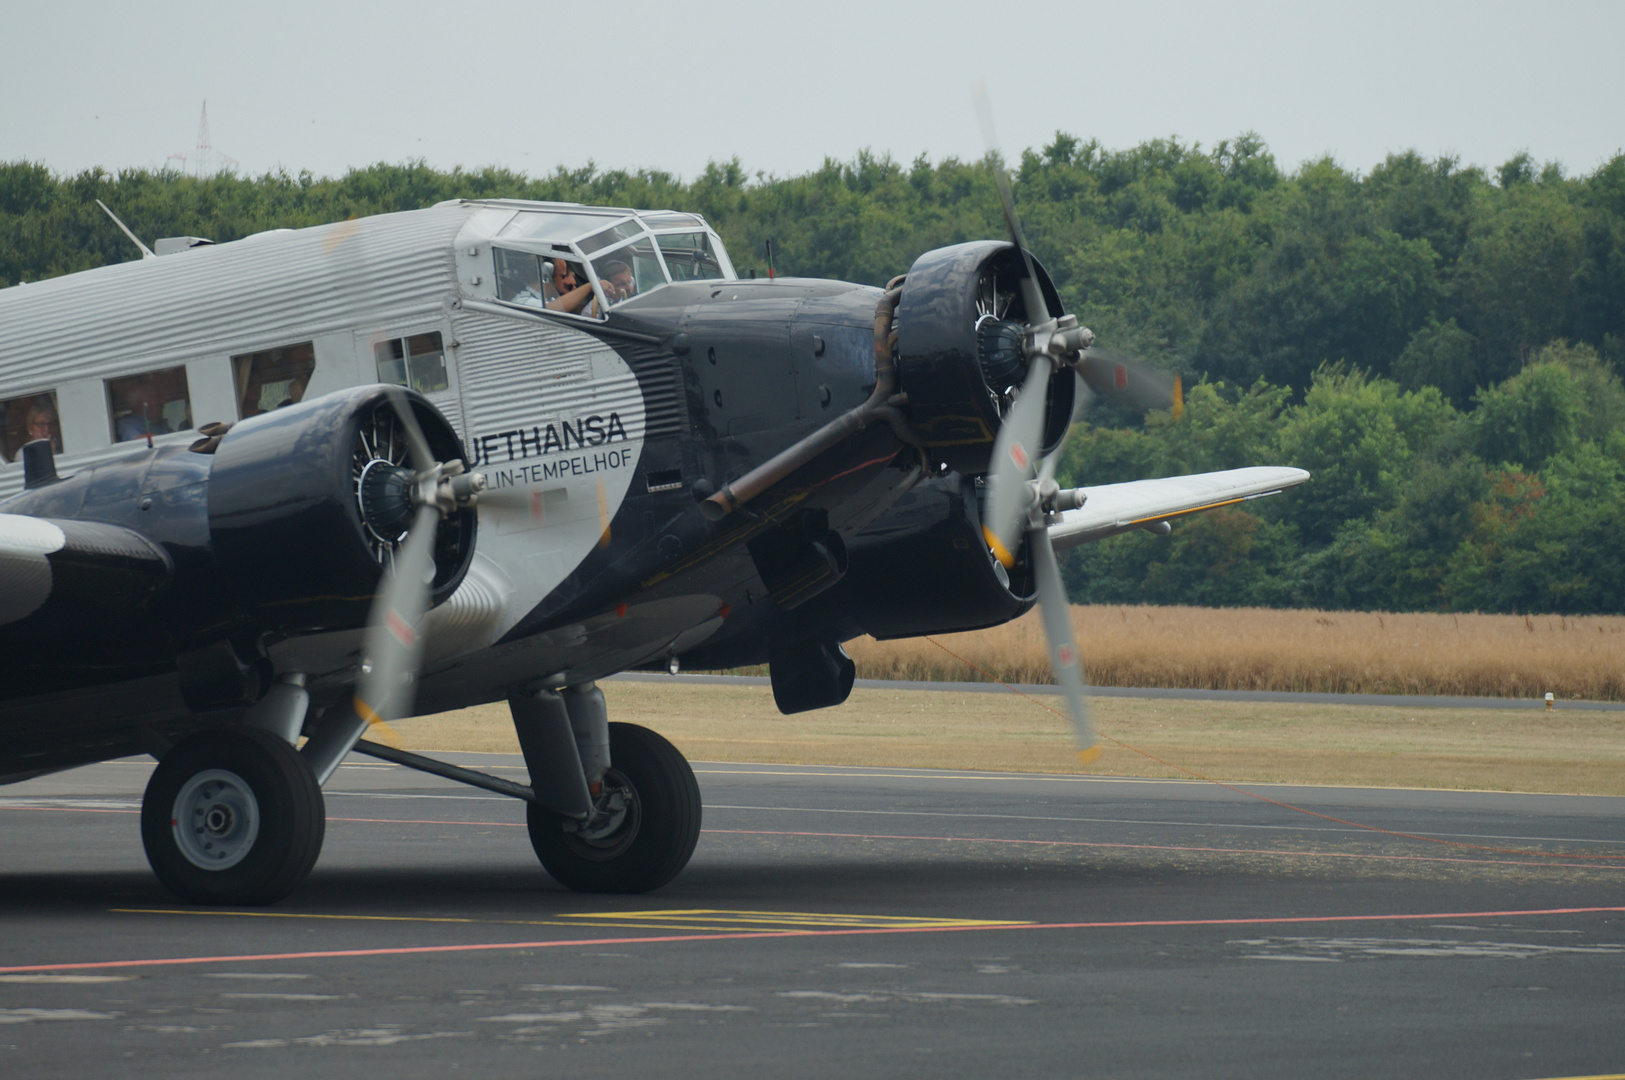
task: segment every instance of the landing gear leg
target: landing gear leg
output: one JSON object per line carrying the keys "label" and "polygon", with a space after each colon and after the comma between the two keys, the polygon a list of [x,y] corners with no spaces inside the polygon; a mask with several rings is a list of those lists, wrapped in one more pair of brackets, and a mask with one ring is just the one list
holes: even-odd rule
{"label": "landing gear leg", "polygon": [[653,891],[670,881],[685,867],[694,850],[701,827],[701,795],[691,767],[676,748],[659,734],[635,725],[611,722],[607,727],[609,758],[593,797],[593,814],[583,824],[531,802],[526,818],[532,846],[547,872],[568,888],[581,892],[638,893]]}
{"label": "landing gear leg", "polygon": [[203,732],[183,740],[163,756],[147,787],[141,811],[141,831],[148,860],[162,885],[186,901],[202,904],[251,905],[271,903],[287,895],[305,879],[320,853],[325,831],[325,808],[319,784],[305,759],[283,737],[261,728],[243,726]]}

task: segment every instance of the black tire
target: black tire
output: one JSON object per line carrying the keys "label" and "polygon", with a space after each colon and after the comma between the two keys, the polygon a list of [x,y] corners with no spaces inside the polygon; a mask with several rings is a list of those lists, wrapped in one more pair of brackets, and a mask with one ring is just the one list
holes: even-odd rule
{"label": "black tire", "polygon": [[612,765],[605,778],[605,792],[595,801],[602,805],[619,791],[627,805],[612,826],[567,833],[566,819],[533,803],[528,805],[527,824],[533,848],[546,871],[564,886],[579,892],[640,893],[656,890],[674,878],[689,863],[701,829],[701,799],[698,784],[686,759],[670,742],[651,730],[631,724],[610,723],[609,734]]}
{"label": "black tire", "polygon": [[[320,788],[306,760],[285,740],[255,727],[232,727],[203,732],[187,738],[164,755],[149,782],[143,800],[140,829],[149,863],[162,884],[185,901],[199,904],[262,905],[282,899],[306,878],[319,856],[325,832],[325,806]],[[178,819],[183,815],[193,822],[191,834],[183,834]],[[218,859],[223,865],[210,867],[207,862]]]}

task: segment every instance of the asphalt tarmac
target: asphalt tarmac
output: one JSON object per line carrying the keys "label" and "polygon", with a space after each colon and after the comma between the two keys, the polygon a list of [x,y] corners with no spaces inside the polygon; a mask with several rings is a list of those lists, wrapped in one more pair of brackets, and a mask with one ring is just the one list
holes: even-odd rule
{"label": "asphalt tarmac", "polygon": [[[158,888],[141,855],[136,812],[151,762],[114,762],[0,788],[0,1076],[258,1077],[368,1075],[1180,1077],[1565,1077],[1625,1073],[1625,798],[1251,785],[1243,791],[1203,783],[855,768],[698,764],[706,827],[690,868],[666,889],[640,898],[573,895],[548,880],[528,848],[520,803],[363,758],[330,782],[325,853],[307,885],[273,908],[219,910],[182,906]],[[446,758],[522,780],[517,758],[459,753]]]}

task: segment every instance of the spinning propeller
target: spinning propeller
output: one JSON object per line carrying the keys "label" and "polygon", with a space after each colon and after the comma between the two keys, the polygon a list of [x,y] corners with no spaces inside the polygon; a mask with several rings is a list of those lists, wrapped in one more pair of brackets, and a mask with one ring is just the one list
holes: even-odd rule
{"label": "spinning propeller", "polygon": [[1026,246],[1006,174],[1000,161],[985,84],[977,83],[974,96],[993,163],[1002,208],[1010,235],[1022,258],[1021,295],[1028,323],[1021,348],[1029,366],[1019,394],[1002,421],[990,459],[983,512],[984,536],[995,557],[1007,568],[1013,565],[1023,539],[1027,542],[1051,664],[1072,716],[1081,759],[1087,764],[1101,753],[1090,724],[1084,692],[1085,680],[1070,621],[1070,607],[1047,528],[1053,515],[1083,505],[1078,491],[1059,489],[1052,476],[1065,438],[1046,459],[1036,460],[1044,441],[1047,387],[1057,368],[1071,368],[1079,381],[1079,411],[1094,395],[1141,410],[1170,409],[1177,417],[1183,410],[1178,376],[1093,348],[1094,335],[1071,315],[1051,317]]}
{"label": "spinning propeller", "polygon": [[406,396],[398,387],[389,387],[388,398],[406,436],[413,475],[409,478],[407,500],[416,507],[405,541],[389,557],[363,640],[361,674],[354,688],[353,708],[359,716],[393,743],[398,741],[387,724],[410,707],[417,668],[422,653],[421,624],[429,606],[435,569],[434,549],[439,520],[472,501],[485,486],[483,474],[465,472],[462,461],[437,461]]}

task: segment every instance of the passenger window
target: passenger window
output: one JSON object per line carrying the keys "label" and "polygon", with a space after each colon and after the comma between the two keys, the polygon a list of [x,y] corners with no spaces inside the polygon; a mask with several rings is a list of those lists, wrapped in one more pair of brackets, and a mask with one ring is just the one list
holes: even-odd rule
{"label": "passenger window", "polygon": [[425,394],[449,389],[441,332],[435,331],[381,342],[375,346],[375,357],[379,381],[406,386]]}
{"label": "passenger window", "polygon": [[55,453],[62,453],[62,443],[55,391],[47,391],[0,401],[0,425],[3,429],[3,443],[4,459],[8,462],[16,460],[23,445],[41,438],[50,438]]}
{"label": "passenger window", "polygon": [[656,238],[673,281],[706,280],[723,277],[720,263],[712,250],[709,234],[702,232],[662,235]]}
{"label": "passenger window", "polygon": [[130,441],[190,429],[192,425],[186,367],[176,367],[106,381],[114,442]]}
{"label": "passenger window", "polygon": [[302,401],[315,367],[313,343],[306,342],[285,347],[232,357],[234,381],[240,418],[246,418]]}

